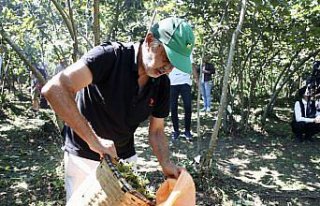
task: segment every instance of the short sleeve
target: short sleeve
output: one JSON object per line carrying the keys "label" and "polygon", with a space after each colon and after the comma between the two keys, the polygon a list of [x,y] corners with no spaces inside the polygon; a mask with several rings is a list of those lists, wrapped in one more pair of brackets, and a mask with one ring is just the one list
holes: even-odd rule
{"label": "short sleeve", "polygon": [[207,68],[205,69],[211,72],[209,73],[211,74],[215,74],[215,68],[213,64],[209,63],[207,66],[209,67]]}
{"label": "short sleeve", "polygon": [[82,56],[81,61],[83,61],[88,67],[92,73],[93,77],[93,79],[92,83],[96,84],[106,79],[108,75],[114,66],[116,60],[116,56],[115,51],[111,43],[105,43],[95,47],[88,52],[84,55]]}

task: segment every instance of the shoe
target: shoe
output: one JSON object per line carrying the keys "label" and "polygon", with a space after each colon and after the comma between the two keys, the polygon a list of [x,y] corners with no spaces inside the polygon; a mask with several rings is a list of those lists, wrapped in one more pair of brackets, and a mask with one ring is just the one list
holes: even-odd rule
{"label": "shoe", "polygon": [[206,111],[206,110],[205,106],[204,108],[203,108],[199,111],[204,112]]}
{"label": "shoe", "polygon": [[178,131],[174,131],[172,134],[171,138],[172,140],[173,141],[177,140],[180,134],[180,132]]}
{"label": "shoe", "polygon": [[192,139],[192,135],[190,131],[185,131],[184,134],[185,138],[187,141],[191,141]]}
{"label": "shoe", "polygon": [[210,112],[211,110],[212,109],[208,108],[207,107],[206,112]]}

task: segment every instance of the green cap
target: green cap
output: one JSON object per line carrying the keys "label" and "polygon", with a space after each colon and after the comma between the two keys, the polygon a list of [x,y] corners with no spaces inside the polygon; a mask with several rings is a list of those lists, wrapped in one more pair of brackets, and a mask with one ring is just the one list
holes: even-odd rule
{"label": "green cap", "polygon": [[163,43],[165,50],[169,60],[173,66],[182,71],[187,73],[191,73],[192,69],[191,58],[190,58],[194,44],[195,38],[191,27],[189,23],[182,19],[171,17],[163,20],[155,24],[151,27],[151,31],[156,39],[157,39]]}

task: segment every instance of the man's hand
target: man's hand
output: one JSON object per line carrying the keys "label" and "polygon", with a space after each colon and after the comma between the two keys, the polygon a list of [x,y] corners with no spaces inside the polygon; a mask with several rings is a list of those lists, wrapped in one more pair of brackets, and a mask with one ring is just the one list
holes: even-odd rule
{"label": "man's hand", "polygon": [[319,122],[320,124],[320,116],[317,116],[314,120],[314,122],[318,124]]}
{"label": "man's hand", "polygon": [[202,73],[206,73],[209,74],[211,72],[205,69],[201,70],[204,72]]}
{"label": "man's hand", "polygon": [[100,155],[100,157],[102,157],[107,154],[114,158],[118,158],[115,146],[113,141],[111,140],[99,138],[97,142],[93,144],[89,144],[90,149],[94,151]]}
{"label": "man's hand", "polygon": [[170,162],[167,163],[162,165],[161,164],[163,172],[166,177],[169,177],[177,179],[184,168],[180,167],[179,167],[176,165]]}

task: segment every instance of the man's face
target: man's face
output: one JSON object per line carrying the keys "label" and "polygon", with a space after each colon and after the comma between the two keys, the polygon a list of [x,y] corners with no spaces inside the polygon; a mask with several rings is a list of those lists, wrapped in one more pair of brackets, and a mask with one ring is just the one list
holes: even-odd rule
{"label": "man's face", "polygon": [[142,49],[142,59],[143,65],[148,76],[155,78],[156,78],[164,74],[167,74],[171,72],[173,68],[167,56],[164,48],[162,44],[160,44],[152,42],[148,44],[147,43],[143,44]]}

